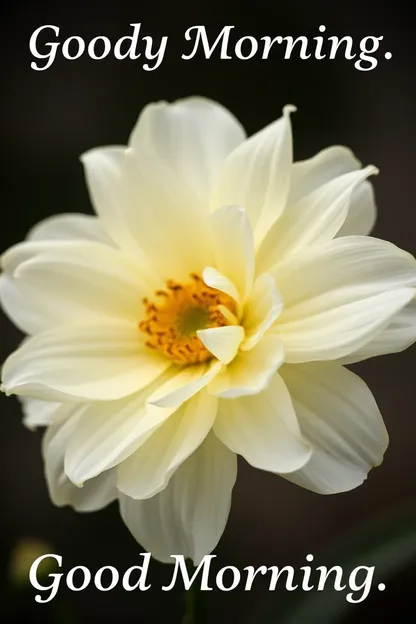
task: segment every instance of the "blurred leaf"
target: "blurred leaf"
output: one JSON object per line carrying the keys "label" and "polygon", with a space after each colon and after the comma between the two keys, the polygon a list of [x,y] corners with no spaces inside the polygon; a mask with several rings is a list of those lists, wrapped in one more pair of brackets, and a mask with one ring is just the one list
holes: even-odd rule
{"label": "blurred leaf", "polygon": [[[377,587],[380,582],[386,583],[394,575],[416,564],[416,509],[407,509],[404,513],[396,514],[366,525],[343,541],[341,546],[305,565],[310,565],[312,569],[311,584],[316,585],[315,579],[319,578],[319,573],[312,574],[318,566],[325,565],[329,568],[339,565],[343,570],[343,583],[347,588],[342,591],[334,591],[333,574],[328,578],[324,591],[313,590],[306,592],[300,588],[289,593],[285,589],[285,575],[279,579],[276,589],[278,595],[274,597],[265,615],[261,618],[256,618],[256,624],[310,624],[315,621],[321,624],[337,624],[357,606],[346,601],[346,593],[354,590],[347,587],[350,573],[359,566],[375,566],[375,571],[369,596],[378,591]],[[294,583],[300,583],[304,573],[295,568]]]}

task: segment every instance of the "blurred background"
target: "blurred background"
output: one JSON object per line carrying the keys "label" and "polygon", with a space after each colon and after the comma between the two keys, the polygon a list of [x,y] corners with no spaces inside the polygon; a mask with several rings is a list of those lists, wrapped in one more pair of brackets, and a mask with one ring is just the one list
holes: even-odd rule
{"label": "blurred background", "polygon": [[[120,1],[116,2],[7,2],[2,4],[0,29],[2,81],[1,107],[2,210],[1,250],[21,240],[33,224],[50,215],[62,212],[91,212],[78,155],[94,146],[125,143],[141,108],[151,101],[198,94],[216,99],[233,111],[251,134],[279,116],[283,105],[291,102],[299,108],[293,117],[296,160],[303,159],[331,144],[348,144],[365,164],[375,163],[382,173],[374,180],[379,216],[374,234],[416,253],[415,156],[415,22],[410,3],[398,1],[321,1],[306,0],[197,2],[156,0]],[[377,359],[354,366],[375,393],[392,441],[383,465],[372,472],[364,485],[353,492],[324,498],[241,463],[230,519],[218,548],[215,566],[305,565],[305,556],[312,552],[317,562],[340,563],[336,554],[365,530],[386,518],[401,534],[400,514],[408,517],[416,500],[415,458],[416,444],[415,383],[416,347],[404,353]],[[41,432],[32,433],[23,428],[17,400],[0,396],[0,476],[3,510],[0,516],[1,595],[0,610],[7,621],[88,623],[92,617],[104,623],[181,622],[183,607],[181,587],[163,595],[157,588],[169,581],[173,569],[154,562],[151,567],[152,590],[146,593],[115,591],[103,594],[93,589],[74,594],[63,589],[50,605],[36,605],[33,588],[18,589],[10,578],[10,555],[23,538],[43,539],[50,545],[42,551],[62,554],[65,570],[82,563],[94,571],[103,565],[114,565],[121,571],[136,563],[140,549],[121,522],[116,504],[99,513],[82,515],[51,506],[46,489],[40,453]],[[188,62],[179,56],[190,49],[183,39],[187,27],[204,24],[214,40],[224,25],[235,25],[236,36],[317,36],[320,23],[327,27],[325,35],[353,35],[356,44],[366,35],[385,36],[378,53],[379,65],[371,72],[361,72],[341,56],[335,60],[285,60],[279,50],[266,61],[258,57],[248,61],[204,59],[200,53]],[[87,40],[102,34],[114,40],[131,33],[131,22],[142,22],[142,35],[170,36],[164,62],[155,72],[144,72],[141,60],[92,60],[86,56],[72,62],[59,55],[49,70],[37,73],[30,68],[29,38],[40,25],[53,24],[61,27],[59,42],[75,34]],[[332,621],[366,623],[373,617],[379,622],[416,622],[414,598],[416,564],[409,549],[408,563],[392,575],[383,594],[375,589],[361,605],[351,605]],[[271,621],[279,622],[279,600],[285,602],[284,588],[272,595],[267,591],[267,582],[259,580],[252,592],[211,592],[206,610],[206,622],[261,622],[261,613],[271,599],[275,604]],[[21,337],[4,315],[0,315],[1,361],[18,345]],[[363,544],[354,565],[373,565]],[[320,616],[301,621],[324,623],[325,601]],[[392,51],[392,60],[384,60],[385,51]]]}

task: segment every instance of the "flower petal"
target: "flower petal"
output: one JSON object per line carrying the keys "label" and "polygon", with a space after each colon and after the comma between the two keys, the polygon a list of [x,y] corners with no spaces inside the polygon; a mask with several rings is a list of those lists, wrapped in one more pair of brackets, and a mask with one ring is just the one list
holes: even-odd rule
{"label": "flower petal", "polygon": [[290,481],[321,494],[329,494],[353,489],[365,480],[370,469],[380,464],[388,444],[388,436],[382,419],[374,398],[365,383],[356,375],[336,363],[316,363],[282,367],[281,373],[291,394],[302,432],[313,448],[313,453],[309,462],[299,471],[286,476]]}
{"label": "flower petal", "polygon": [[257,265],[259,270],[268,271],[274,266],[285,262],[289,256],[310,246],[319,246],[333,239],[347,218],[353,192],[364,179],[378,171],[374,166],[369,166],[364,169],[345,174],[328,182],[286,209],[279,221],[275,223],[268,233],[259,252]]}
{"label": "flower petal", "polygon": [[65,460],[65,473],[74,484],[81,485],[86,481],[115,466],[124,460],[145,442],[155,429],[163,423],[174,412],[176,408],[163,409],[150,405],[146,402],[148,397],[160,383],[159,379],[137,394],[116,401],[96,402],[81,405],[76,425],[73,429],[67,446]]}
{"label": "flower petal", "polygon": [[50,252],[55,252],[62,247],[61,246],[67,244],[57,240],[51,241],[42,240],[42,241],[37,240],[35,241],[25,241],[12,246],[1,257],[1,267],[6,275],[13,276],[16,270],[21,264],[30,260],[42,254]]}
{"label": "flower petal", "polygon": [[[295,205],[301,199],[332,180],[347,173],[356,171],[362,167],[361,163],[354,155],[351,150],[343,146],[333,146],[323,150],[310,159],[294,163],[292,167],[291,186],[291,192],[288,202],[289,206]],[[376,208],[374,202],[374,195],[371,183],[364,181],[358,185],[352,194],[348,215],[344,224],[338,233],[339,236],[362,234],[367,235],[371,230],[374,224],[376,216]]]}
{"label": "flower petal", "polygon": [[280,338],[284,346],[285,358],[288,363],[297,363],[327,360],[340,359],[360,349],[383,329],[396,314],[409,303],[415,294],[415,289],[405,288],[378,294],[364,299],[345,304],[340,302],[337,307],[333,307],[333,301],[328,305],[330,298],[326,298],[322,301],[323,309],[303,319],[278,323],[272,331]]}
{"label": "flower petal", "polygon": [[188,279],[190,273],[201,273],[204,268],[212,264],[212,254],[209,238],[206,234],[207,226],[207,218],[206,209],[200,201],[161,160],[148,154],[137,153],[130,149],[126,154],[123,183],[129,199],[121,207],[131,235],[146,255],[152,266],[164,280],[171,278],[180,279]]}
{"label": "flower petal", "polygon": [[259,244],[270,227],[283,212],[289,194],[292,159],[292,136],[290,120],[290,113],[297,109],[292,106],[286,106],[283,111],[283,117],[271,124],[250,138],[230,154],[222,169],[219,186],[214,196],[212,205],[213,209],[229,205],[236,205],[243,206],[247,212],[254,231],[256,243]]}
{"label": "flower petal", "polygon": [[6,360],[3,371],[3,382],[6,393],[53,401],[112,400],[132,394],[149,384],[171,364],[168,359],[152,351],[145,346],[136,325],[97,324],[94,325],[69,326],[52,329],[30,338]]}
{"label": "flower petal", "polygon": [[253,235],[246,211],[236,206],[228,206],[217,210],[211,215],[212,241],[216,266],[219,272],[225,275],[238,289],[241,299],[245,299],[250,292],[253,282],[255,266],[255,256]]}
{"label": "flower petal", "polygon": [[43,401],[26,397],[22,397],[21,402],[24,418],[23,422],[26,427],[33,430],[40,426],[47,426],[51,424],[55,418],[62,404],[54,402]]}
{"label": "flower petal", "polygon": [[376,221],[377,215],[373,186],[370,182],[364,180],[353,192],[348,215],[345,222],[338,232],[336,236],[364,235],[368,235],[374,227]]}
{"label": "flower petal", "polygon": [[412,300],[416,283],[416,261],[411,255],[384,241],[367,237],[356,236],[336,239],[318,249],[305,251],[294,258],[274,274],[279,289],[285,303],[285,308],[278,321],[271,331],[280,337],[284,343],[287,361],[292,363],[344,357],[362,347],[389,323],[390,319]]}
{"label": "flower petal", "polygon": [[45,465],[45,474],[49,492],[52,502],[58,506],[70,505],[78,511],[95,511],[103,508],[117,498],[116,477],[115,471],[108,471],[90,481],[83,487],[76,487],[67,477],[64,470],[64,459],[67,445],[73,431],[77,424],[77,418],[70,417],[68,409],[64,407],[65,413],[61,413],[57,421],[49,427],[43,438],[42,449]]}
{"label": "flower petal", "polygon": [[281,377],[276,373],[270,381],[268,387],[257,395],[230,400],[220,400],[218,407],[218,413],[214,428],[214,432],[218,437],[230,450],[243,456],[249,463],[255,467],[277,473],[287,473],[300,469],[309,459],[311,455],[311,448],[302,438],[295,413],[289,393]]}
{"label": "flower petal", "polygon": [[233,298],[236,302],[240,302],[240,296],[236,287],[230,279],[222,274],[216,268],[208,267],[204,269],[202,276],[204,283],[209,286],[227,294]]}
{"label": "flower petal", "polygon": [[237,325],[229,325],[231,326],[215,327],[197,331],[197,335],[206,348],[219,360],[224,364],[227,364],[233,360],[237,353],[240,345],[244,338],[244,328]]}
{"label": "flower petal", "polygon": [[250,350],[257,344],[278,317],[283,309],[283,301],[280,294],[277,289],[274,279],[269,274],[262,274],[256,280],[252,291],[246,303],[244,310],[244,319],[245,339],[241,347],[242,350]]}
{"label": "flower petal", "polygon": [[138,499],[150,498],[166,487],[170,478],[177,469],[201,444],[211,429],[217,412],[217,399],[204,391],[200,393],[185,403],[163,424],[158,428],[143,445],[118,466],[117,485],[120,491],[133,498]]}
{"label": "flower petal", "polygon": [[162,281],[174,276],[176,280],[188,276],[190,272],[199,272],[210,263],[210,255],[205,247],[204,222],[205,210],[196,196],[181,183],[156,155],[136,153],[131,149],[117,148],[102,148],[89,151],[82,156],[87,182],[93,205],[106,231],[122,250],[133,256],[141,266],[146,266],[146,271],[158,273]]}
{"label": "flower petal", "polygon": [[208,364],[194,365],[183,368],[178,368],[177,373],[166,382],[158,387],[148,398],[148,403],[156,406],[163,407],[179,406],[205,387],[219,372],[223,366],[220,361],[213,361]]}
{"label": "flower petal", "polygon": [[87,151],[80,157],[83,165],[88,189],[93,207],[99,217],[101,225],[109,236],[119,247],[135,256],[140,257],[140,251],[137,243],[130,232],[125,212],[125,208],[130,202],[129,190],[125,182],[126,154],[126,147],[104,147]]}
{"label": "flower petal", "polygon": [[117,251],[103,244],[79,241],[61,243],[59,248],[50,249],[18,265],[14,272],[17,290],[29,295],[25,308],[32,308],[38,315],[45,314],[45,326],[82,323],[89,319],[102,321],[109,318],[129,321],[136,323],[142,312],[140,303],[143,298],[155,284],[143,273],[138,265]]}
{"label": "flower petal", "polygon": [[[54,320],[54,313],[51,318],[48,317],[48,312],[43,305],[43,302],[29,289],[17,285],[15,280],[10,276],[3,273],[0,277],[0,300],[1,306],[4,312],[23,333],[34,334],[43,331],[52,325]],[[53,311],[49,310],[49,313]]]}
{"label": "flower petal", "polygon": [[364,360],[369,358],[386,354],[401,352],[409,347],[416,342],[416,299],[413,299],[407,306],[394,316],[390,323],[369,342],[365,345],[342,360],[342,363],[349,364]]}
{"label": "flower petal", "polygon": [[99,220],[96,216],[74,213],[68,213],[51,216],[45,219],[32,228],[27,237],[29,241],[55,241],[80,240],[98,242],[113,246],[113,243],[104,230]]}
{"label": "flower petal", "polygon": [[237,476],[237,458],[211,433],[187,461],[182,464],[172,477],[164,490],[150,499],[139,501],[120,494],[120,509],[123,520],[137,541],[157,559],[163,562],[172,563],[171,554],[182,554],[198,565],[205,555],[210,553],[216,546],[224,530],[227,521],[231,503],[231,493]]}
{"label": "flower petal", "polygon": [[[334,300],[340,296],[349,302],[393,289],[408,287],[416,287],[416,258],[387,241],[365,236],[352,236],[335,239],[318,249],[311,249],[299,254],[272,274],[285,302],[284,316],[289,311],[292,319],[299,306],[306,304],[310,305],[311,300],[330,293],[334,294]],[[296,316],[301,316],[301,308]]]}
{"label": "flower petal", "polygon": [[255,394],[265,389],[271,378],[284,360],[284,352],[282,342],[272,334],[266,334],[263,339],[253,348],[249,351],[240,351],[231,363],[218,374],[210,383],[207,391],[219,397],[230,398]]}
{"label": "flower petal", "polygon": [[360,169],[362,165],[359,160],[355,157],[352,151],[346,147],[335,145],[321,151],[311,158],[306,160],[293,163],[291,171],[291,187],[288,205],[293,205],[297,203],[303,198],[332,180],[344,174]]}
{"label": "flower petal", "polygon": [[142,112],[130,138],[130,144],[135,150],[155,154],[168,165],[178,177],[205,201],[218,175],[221,166],[226,157],[246,139],[244,129],[234,116],[225,108],[219,104],[204,98],[188,98],[171,103],[160,102],[147,106]]}

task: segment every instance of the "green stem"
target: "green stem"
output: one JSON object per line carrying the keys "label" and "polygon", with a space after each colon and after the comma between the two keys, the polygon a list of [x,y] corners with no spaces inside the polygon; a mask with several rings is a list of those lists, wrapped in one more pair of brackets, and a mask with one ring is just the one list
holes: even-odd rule
{"label": "green stem", "polygon": [[[204,624],[204,618],[202,594],[200,587],[194,583],[186,593],[185,598],[185,614],[183,624]],[[194,573],[195,569],[192,563],[188,560],[187,565],[190,578]]]}

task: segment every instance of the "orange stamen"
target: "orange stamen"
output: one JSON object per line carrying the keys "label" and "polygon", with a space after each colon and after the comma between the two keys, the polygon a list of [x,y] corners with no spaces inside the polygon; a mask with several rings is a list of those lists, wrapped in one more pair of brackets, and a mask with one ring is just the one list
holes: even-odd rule
{"label": "orange stamen", "polygon": [[[158,350],[178,364],[192,364],[205,362],[213,357],[197,336],[197,330],[233,324],[229,320],[236,317],[236,303],[229,295],[206,285],[198,274],[191,274],[192,281],[184,284],[171,280],[166,281],[167,290],[156,290],[155,295],[158,299],[156,303],[144,297],[143,302],[146,314],[146,318],[139,323],[139,329],[146,334],[146,344],[149,348]],[[221,311],[221,307],[227,309],[231,314],[224,315]]]}

